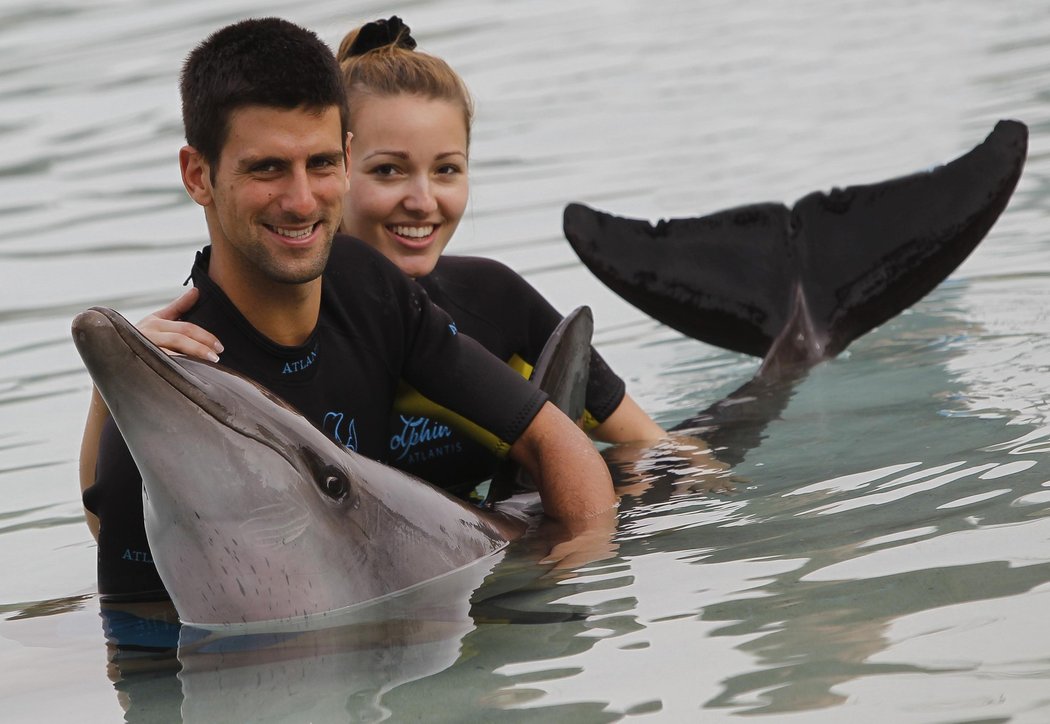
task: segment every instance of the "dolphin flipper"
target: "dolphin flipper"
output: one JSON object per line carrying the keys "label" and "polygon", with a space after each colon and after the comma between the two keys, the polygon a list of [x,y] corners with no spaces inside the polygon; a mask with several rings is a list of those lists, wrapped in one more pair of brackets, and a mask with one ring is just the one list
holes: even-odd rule
{"label": "dolphin flipper", "polygon": [[[591,340],[593,332],[593,316],[588,306],[581,306],[574,310],[562,320],[551,334],[538,357],[529,380],[548,394],[549,400],[573,421],[578,421],[584,414],[586,391],[589,375]],[[510,497],[515,491],[537,489],[528,474],[515,463],[507,460],[498,468],[491,481],[485,503],[490,505]]]}
{"label": "dolphin flipper", "polygon": [[[617,217],[571,203],[564,211],[564,233],[583,262],[601,281],[650,316],[687,335],[721,347],[765,358],[780,356],[782,365],[807,367],[841,352],[850,342],[915,303],[949,275],[980,242],[1006,206],[1020,176],[1027,152],[1027,127],[1018,121],[1000,121],[986,140],[965,155],[931,170],[878,183],[810,193],[790,208],[776,203],[752,204],[701,217],[651,223]],[[803,348],[788,349],[781,339],[806,337]]]}
{"label": "dolphin flipper", "polygon": [[550,401],[575,422],[584,415],[586,391],[589,375],[591,340],[593,333],[593,315],[588,306],[580,306],[564,318],[547,340],[529,379],[548,394]]}

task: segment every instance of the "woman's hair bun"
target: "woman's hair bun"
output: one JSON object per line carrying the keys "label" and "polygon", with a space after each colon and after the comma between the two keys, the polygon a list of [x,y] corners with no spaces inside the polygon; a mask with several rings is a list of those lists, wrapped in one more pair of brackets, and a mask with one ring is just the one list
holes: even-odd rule
{"label": "woman's hair bun", "polygon": [[391,45],[409,50],[415,49],[417,44],[410,34],[410,29],[398,16],[394,15],[387,19],[380,19],[364,24],[358,31],[353,41],[343,54],[343,58],[364,54],[375,49]]}

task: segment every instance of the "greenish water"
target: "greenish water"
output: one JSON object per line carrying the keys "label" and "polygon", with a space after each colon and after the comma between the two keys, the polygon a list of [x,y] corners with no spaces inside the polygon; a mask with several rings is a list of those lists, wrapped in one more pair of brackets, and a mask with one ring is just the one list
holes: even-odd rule
{"label": "greenish water", "polygon": [[616,721],[711,721],[748,716],[781,722],[1040,722],[1050,719],[1050,471],[1050,160],[1050,9],[1037,0],[883,2],[678,0],[608,3],[429,1],[398,8],[424,48],[445,56],[461,71],[479,101],[472,160],[472,203],[453,249],[497,257],[522,272],[564,312],[584,302],[595,310],[597,344],[645,409],[670,426],[725,395],[753,374],[757,362],[682,338],[628,306],[589,276],[560,235],[561,209],[571,199],[645,219],[693,215],[760,200],[791,201],[814,189],[880,180],[952,159],[983,139],[999,117],[1024,119],[1031,131],[1029,163],[1010,207],[985,241],[949,280],[912,309],[854,343],[844,355],[813,370],[735,470],[732,494],[705,494],[702,475],[662,475],[624,498],[615,557],[567,571],[549,572],[527,544],[512,548],[477,591],[507,607],[431,620],[358,624],[325,634],[253,642],[250,654],[187,638],[177,655],[168,626],[140,632],[160,650],[116,653],[108,647],[94,587],[94,545],[81,517],[75,462],[90,384],[67,333],[72,315],[91,304],[111,305],[135,320],[175,296],[205,233],[200,213],[181,189],[176,159],[181,137],[175,78],[183,56],[207,32],[240,16],[278,14],[310,26],[334,44],[352,24],[390,11],[384,4],[159,2],[155,0],[4,2],[0,11],[0,293],[0,666],[4,721]]}

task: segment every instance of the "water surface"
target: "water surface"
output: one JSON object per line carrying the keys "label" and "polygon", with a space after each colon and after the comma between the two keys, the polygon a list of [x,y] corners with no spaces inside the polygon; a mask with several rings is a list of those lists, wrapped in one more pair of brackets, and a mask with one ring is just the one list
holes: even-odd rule
{"label": "water surface", "polygon": [[[94,585],[94,544],[82,520],[75,463],[90,384],[67,333],[72,315],[91,304],[109,305],[135,320],[175,296],[205,235],[200,212],[181,189],[175,155],[182,141],[176,85],[180,61],[195,43],[222,24],[250,15],[278,14],[310,26],[334,45],[351,25],[390,11],[381,3],[163,3],[156,0],[6,1],[0,11],[0,271],[0,652],[4,719],[15,721],[211,721],[255,716],[273,721],[333,720],[696,721],[748,715],[776,721],[1031,722],[1050,720],[1050,472],[1050,334],[1050,11],[1044,2],[803,0],[603,2],[428,0],[397,8],[424,48],[449,58],[477,96],[470,210],[454,243],[456,251],[494,256],[517,269],[564,311],[586,302],[595,310],[597,344],[651,415],[670,426],[725,395],[755,372],[756,361],[683,338],[625,304],[588,274],[560,235],[561,208],[575,199],[624,215],[651,218],[693,215],[752,201],[792,201],[809,191],[910,173],[953,158],[981,141],[999,118],[1020,118],[1031,128],[1029,164],[1007,212],[968,261],[927,298],[811,373],[733,472],[733,494],[706,494],[701,476],[662,477],[645,493],[625,498],[615,557],[559,574],[547,572],[527,545],[511,551],[481,588],[503,591],[522,579],[511,617],[346,628],[340,637],[274,642],[253,660],[219,649],[196,656],[144,651],[111,664]],[[286,693],[295,687],[303,696],[269,698],[256,681]]]}

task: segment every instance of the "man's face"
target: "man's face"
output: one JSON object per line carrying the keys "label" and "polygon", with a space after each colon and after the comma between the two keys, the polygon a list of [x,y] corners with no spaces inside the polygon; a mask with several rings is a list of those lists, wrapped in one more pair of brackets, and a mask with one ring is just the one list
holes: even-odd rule
{"label": "man's face", "polygon": [[212,182],[206,164],[200,181],[209,202],[204,204],[213,248],[213,259],[221,264],[225,274],[236,274],[240,283],[266,282],[301,284],[319,277],[325,266],[333,238],[341,219],[342,200],[347,188],[347,144],[341,133],[339,110],[333,106],[318,114],[301,109],[249,106],[232,112],[228,138],[222,148]]}

